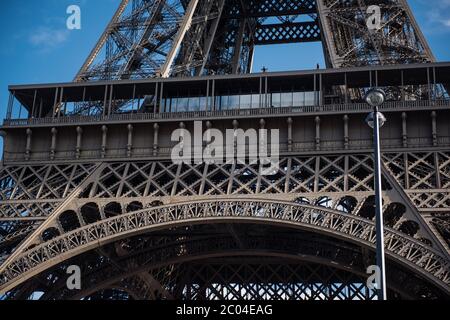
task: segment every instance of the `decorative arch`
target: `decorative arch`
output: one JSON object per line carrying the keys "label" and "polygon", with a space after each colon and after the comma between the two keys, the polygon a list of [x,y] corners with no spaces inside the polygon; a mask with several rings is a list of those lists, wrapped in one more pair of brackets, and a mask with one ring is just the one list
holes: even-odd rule
{"label": "decorative arch", "polygon": [[[374,223],[356,216],[317,206],[295,204],[288,202],[261,200],[228,199],[226,200],[208,200],[167,205],[143,210],[110,218],[90,224],[41,244],[21,254],[0,272],[0,291],[8,291],[32,277],[56,265],[64,259],[68,259],[97,247],[122,239],[147,232],[180,226],[222,222],[253,223],[287,226],[332,236],[374,249],[376,236]],[[440,256],[439,252],[410,237],[406,236],[395,230],[385,229],[386,253],[393,259],[421,274],[440,288],[450,292],[450,269],[447,260]]]}

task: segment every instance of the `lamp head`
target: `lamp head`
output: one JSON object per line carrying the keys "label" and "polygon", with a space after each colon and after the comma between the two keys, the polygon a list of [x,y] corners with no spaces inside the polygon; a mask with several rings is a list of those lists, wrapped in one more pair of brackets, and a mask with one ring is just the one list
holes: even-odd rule
{"label": "lamp head", "polygon": [[385,101],[386,95],[384,91],[380,89],[376,88],[371,90],[366,94],[365,98],[366,104],[367,102],[370,106],[375,107],[381,106]]}

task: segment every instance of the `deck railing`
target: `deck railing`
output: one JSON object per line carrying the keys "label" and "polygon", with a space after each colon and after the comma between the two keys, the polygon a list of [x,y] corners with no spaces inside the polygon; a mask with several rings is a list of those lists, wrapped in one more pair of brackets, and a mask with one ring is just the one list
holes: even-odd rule
{"label": "deck railing", "polygon": [[[75,115],[50,118],[8,119],[4,121],[3,126],[23,126],[46,125],[83,124],[111,122],[171,121],[180,120],[218,118],[241,117],[261,117],[274,116],[297,115],[325,114],[340,113],[354,113],[371,112],[371,107],[364,103],[354,103],[350,104],[336,104],[316,106],[282,107],[251,109],[236,109],[216,111],[199,111],[185,112],[163,113],[130,113],[114,114],[105,116],[101,115],[93,115],[89,116]],[[450,100],[423,100],[419,101],[387,102],[380,107],[380,111],[388,112],[393,111],[404,111],[422,109],[428,109],[433,110],[450,108]]]}

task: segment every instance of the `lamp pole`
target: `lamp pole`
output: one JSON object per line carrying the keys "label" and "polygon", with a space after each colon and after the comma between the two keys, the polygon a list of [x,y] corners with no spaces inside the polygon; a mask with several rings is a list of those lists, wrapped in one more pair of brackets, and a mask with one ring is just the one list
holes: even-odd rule
{"label": "lamp pole", "polygon": [[384,234],[383,215],[382,208],[383,204],[382,197],[381,162],[380,129],[386,120],[383,114],[379,112],[379,106],[383,104],[385,99],[385,95],[383,91],[378,89],[374,89],[369,92],[366,97],[366,100],[368,104],[374,107],[373,113],[368,116],[367,123],[373,128],[374,134],[374,168],[375,180],[376,228],[376,261],[379,273],[379,283],[377,283],[377,294],[379,300],[387,300],[386,287],[385,251],[384,244]]}

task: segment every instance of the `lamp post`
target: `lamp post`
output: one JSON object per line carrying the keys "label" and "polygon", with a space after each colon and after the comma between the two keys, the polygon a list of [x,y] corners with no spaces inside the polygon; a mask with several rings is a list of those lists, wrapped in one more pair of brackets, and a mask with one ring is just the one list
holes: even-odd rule
{"label": "lamp post", "polygon": [[379,300],[387,300],[386,289],[385,255],[384,248],[384,231],[382,205],[383,205],[382,198],[381,171],[380,131],[380,129],[386,121],[385,116],[377,109],[385,102],[385,93],[380,89],[372,89],[366,95],[365,99],[368,104],[374,108],[374,111],[367,116],[366,120],[367,124],[374,130],[374,163],[375,185],[376,222],[376,260],[378,269],[380,273],[380,280],[377,284],[377,294]]}

